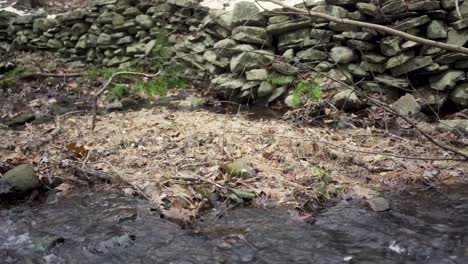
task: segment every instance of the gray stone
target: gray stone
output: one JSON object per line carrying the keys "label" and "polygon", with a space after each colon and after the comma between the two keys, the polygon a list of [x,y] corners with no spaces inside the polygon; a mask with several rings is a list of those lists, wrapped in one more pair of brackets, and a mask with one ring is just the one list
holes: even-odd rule
{"label": "gray stone", "polygon": [[330,56],[333,62],[346,64],[344,63],[349,63],[357,59],[357,56],[355,52],[351,49],[347,47],[333,47],[330,52]]}
{"label": "gray stone", "polygon": [[388,37],[381,40],[380,49],[382,53],[383,54],[390,57],[394,56],[400,53],[401,51],[401,47],[400,47],[402,40],[401,38],[397,37]]}
{"label": "gray stone", "polygon": [[460,31],[456,30],[452,28],[449,28],[447,31],[447,43],[450,44],[458,46],[464,46],[468,41],[468,29],[467,29]]}
{"label": "gray stone", "polygon": [[396,56],[388,59],[387,63],[385,64],[385,68],[390,69],[403,64],[405,63],[414,57],[414,51],[406,51],[408,52],[404,52],[399,55]]}
{"label": "gray stone", "polygon": [[380,84],[386,87],[393,87],[401,89],[406,90],[409,88],[409,83],[407,79],[403,78],[397,78],[386,75],[379,75],[375,77],[375,81]]}
{"label": "gray stone", "polygon": [[262,68],[268,66],[272,64],[274,60],[273,52],[263,51],[265,50],[257,50],[252,52],[243,52],[233,57],[230,62],[230,66],[231,72],[236,73],[240,73],[247,70],[258,68]]}
{"label": "gray stone", "polygon": [[329,42],[334,33],[333,31],[320,29],[312,28],[310,33],[310,37],[315,39],[319,39],[323,42]]}
{"label": "gray stone", "polygon": [[436,39],[447,38],[447,32],[445,28],[446,27],[443,21],[439,20],[433,20],[428,26],[426,36],[431,39]]}
{"label": "gray stone", "polygon": [[374,44],[370,42],[352,39],[350,39],[346,41],[347,46],[359,51],[361,53],[370,52],[368,51],[374,50],[377,46]]}
{"label": "gray stone", "polygon": [[416,1],[411,3],[408,5],[408,9],[412,11],[427,11],[440,9],[440,1],[438,0],[419,0],[421,1]]}
{"label": "gray stone", "polygon": [[305,61],[323,61],[328,59],[328,54],[325,52],[318,50],[317,50],[313,48],[309,48],[311,49],[304,50],[297,53],[297,56],[300,60]]}
{"label": "gray stone", "polygon": [[[315,7],[314,7],[310,10],[314,12],[323,13],[334,17],[343,18],[347,18],[349,11],[341,7],[332,5],[320,5]],[[321,18],[314,18],[314,21],[318,23],[321,22],[327,22],[329,21]]]}
{"label": "gray stone", "polygon": [[362,78],[363,77],[368,77],[369,75],[369,73],[363,69],[362,68],[360,65],[356,64],[346,64],[345,66],[344,64],[344,69],[352,75],[358,77]]}
{"label": "gray stone", "polygon": [[468,133],[468,120],[466,119],[454,119],[450,120],[440,120],[439,123],[439,128],[446,131],[451,131],[457,133],[461,133],[465,134]]}
{"label": "gray stone", "polygon": [[393,0],[389,1],[386,1],[380,8],[380,12],[381,12],[386,15],[389,15],[400,14],[407,11],[407,6],[406,6],[403,4],[402,4],[401,0]]}
{"label": "gray stone", "polygon": [[421,107],[414,97],[414,96],[410,94],[406,94],[399,99],[394,103],[390,106],[401,115],[406,116],[417,114],[421,109]]}
{"label": "gray stone", "polygon": [[58,25],[58,21],[54,19],[39,18],[35,20],[34,19],[33,28],[33,32],[37,34],[40,34],[47,31],[48,30],[57,26]]}
{"label": "gray stone", "polygon": [[314,69],[319,72],[327,72],[332,69],[335,65],[334,64],[327,61],[323,61],[319,63]]}
{"label": "gray stone", "polygon": [[384,73],[386,69],[385,70],[385,65],[383,64],[372,63],[364,61],[361,61],[361,62],[360,66],[366,71],[373,73],[373,74],[378,73]]}
{"label": "gray stone", "polygon": [[282,55],[282,57],[289,60],[293,60],[294,59],[294,55],[295,55],[294,49],[289,49],[285,51]]}
{"label": "gray stone", "polygon": [[280,15],[278,16],[274,16],[269,18],[268,20],[268,24],[275,24],[279,23],[286,22],[290,19],[290,17],[285,15]]}
{"label": "gray stone", "polygon": [[120,39],[117,41],[117,45],[128,44],[132,43],[134,41],[133,37],[129,36],[125,36],[127,37],[124,37]]}
{"label": "gray stone", "polygon": [[404,50],[408,50],[415,47],[419,46],[422,44],[412,41],[407,41],[405,42],[401,45],[401,48]]}
{"label": "gray stone", "polygon": [[334,95],[331,100],[333,104],[334,105],[339,109],[347,111],[351,110],[355,110],[359,109],[363,107],[363,103],[362,102],[357,96],[355,92],[351,89],[347,89],[340,92]]}
{"label": "gray stone", "polygon": [[274,62],[272,66],[275,71],[284,75],[293,75],[297,74],[298,70],[299,69],[293,66],[288,63],[282,62]]}
{"label": "gray stone", "polygon": [[141,11],[136,7],[131,6],[126,9],[125,10],[122,14],[127,17],[132,17],[132,18],[137,16],[141,14]]}
{"label": "gray stone", "polygon": [[4,174],[2,178],[0,178],[0,185],[7,184],[12,187],[13,190],[21,192],[25,192],[40,187],[40,182],[36,174],[32,165],[25,164],[16,167],[10,170]]}
{"label": "gray stone", "polygon": [[104,33],[102,33],[98,36],[97,41],[97,45],[109,45],[113,43],[112,41],[112,37],[108,34]]}
{"label": "gray stone", "polygon": [[267,100],[268,103],[270,103],[277,99],[287,91],[287,88],[285,87],[278,87],[280,88],[276,88],[271,94]]}
{"label": "gray stone", "polygon": [[452,52],[450,53],[444,54],[436,58],[435,60],[437,63],[446,64],[454,63],[455,62],[464,60],[468,60],[468,55],[460,53],[456,53]]}
{"label": "gray stone", "polygon": [[444,91],[452,88],[455,87],[456,83],[461,80],[465,79],[465,75],[466,75],[464,71],[451,70],[436,76],[431,77],[430,80],[430,87],[435,90]]}
{"label": "gray stone", "polygon": [[48,48],[57,50],[63,47],[63,43],[61,41],[54,39],[50,39],[49,41],[48,39],[47,46]]}
{"label": "gray stone", "polygon": [[191,96],[183,100],[178,102],[177,104],[177,108],[183,110],[195,110],[201,108],[205,105],[206,105],[206,99],[198,97],[192,96]]}
{"label": "gray stone", "polygon": [[452,27],[457,30],[460,30],[464,29],[468,27],[468,17],[465,17],[467,18],[462,19],[451,24]]}
{"label": "gray stone", "polygon": [[252,69],[254,70],[247,71],[246,74],[246,79],[249,81],[259,80],[264,81],[262,80],[267,80],[269,75],[268,76],[268,71],[265,69]]}
{"label": "gray stone", "polygon": [[372,210],[375,212],[381,212],[390,210],[390,207],[388,202],[385,198],[381,197],[377,197],[373,198],[369,198],[371,199],[367,200],[367,203],[371,210]]}
{"label": "gray stone", "polygon": [[348,13],[348,17],[349,19],[361,21],[366,20],[366,16],[360,11],[356,11]]}
{"label": "gray stone", "polygon": [[129,55],[144,54],[145,52],[146,44],[144,43],[136,43],[132,45],[126,47],[126,53]]}
{"label": "gray stone", "polygon": [[255,4],[250,2],[244,1],[240,1],[242,2],[237,2],[234,6],[232,13],[232,25],[235,26],[245,25],[246,26],[266,26],[266,21]]}
{"label": "gray stone", "polygon": [[231,90],[235,90],[239,89],[239,90],[243,87],[246,82],[244,79],[238,79],[234,78],[234,76],[226,74],[221,74],[212,80],[211,83],[216,86],[216,88],[220,89]]}
{"label": "gray stone", "polygon": [[357,31],[361,31],[359,26],[353,25],[348,24],[344,23],[330,22],[329,24],[329,28],[334,31],[337,32],[354,31],[359,32]]}
{"label": "gray stone", "polygon": [[331,69],[326,76],[333,80],[344,82],[350,84],[353,82],[353,75],[351,75],[351,73],[343,69]]}
{"label": "gray stone", "polygon": [[352,31],[348,32],[343,32],[342,35],[346,38],[360,40],[370,40],[372,39],[374,35],[368,32],[355,32]]}
{"label": "gray stone", "polygon": [[138,15],[137,17],[136,15],[135,22],[136,24],[148,30],[152,28],[154,24],[153,25],[153,21],[151,17],[147,15]]}
{"label": "gray stone", "polygon": [[427,110],[440,109],[446,101],[448,97],[447,93],[443,93],[435,90],[423,88],[416,90],[413,94],[416,100],[421,106],[423,110]]}
{"label": "gray stone", "polygon": [[363,54],[362,56],[362,60],[363,60],[370,63],[374,63],[381,64],[387,62],[387,57],[382,56],[379,54],[373,53],[369,53],[367,54]]}
{"label": "gray stone", "polygon": [[356,8],[364,14],[374,17],[378,17],[380,13],[379,10],[379,9],[376,5],[369,3],[357,3],[356,6]]}
{"label": "gray stone", "polygon": [[285,99],[285,101],[284,101],[287,106],[294,109],[298,108],[302,106],[302,101],[297,99],[294,95],[288,95]]}
{"label": "gray stone", "polygon": [[282,47],[293,44],[297,44],[302,43],[305,39],[309,39],[310,37],[310,30],[308,29],[300,29],[302,30],[293,31],[288,33],[282,34],[278,36],[278,47]]}
{"label": "gray stone", "polygon": [[272,24],[268,25],[266,29],[268,33],[274,35],[278,35],[304,28],[308,28],[312,25],[309,19],[300,19],[302,20],[287,21],[280,23]]}
{"label": "gray stone", "polygon": [[260,98],[262,98],[270,95],[275,89],[275,87],[271,82],[267,81],[263,81],[260,85],[257,91],[257,96]]}
{"label": "gray stone", "polygon": [[392,75],[395,76],[399,76],[403,74],[423,68],[432,64],[432,57],[428,56],[423,56],[425,57],[416,57],[411,59],[405,63],[396,67],[391,69]]}
{"label": "gray stone", "polygon": [[233,29],[232,34],[232,38],[235,40],[242,42],[262,45],[267,46],[271,46],[271,38],[267,33],[265,29],[265,28],[246,26],[240,26]]}
{"label": "gray stone", "polygon": [[232,56],[235,52],[231,50],[237,45],[237,42],[231,39],[224,39],[219,41],[214,44],[214,48],[216,49],[216,53],[220,56],[228,57]]}
{"label": "gray stone", "polygon": [[457,69],[468,69],[468,60],[463,60],[461,61],[457,61],[454,66]]}

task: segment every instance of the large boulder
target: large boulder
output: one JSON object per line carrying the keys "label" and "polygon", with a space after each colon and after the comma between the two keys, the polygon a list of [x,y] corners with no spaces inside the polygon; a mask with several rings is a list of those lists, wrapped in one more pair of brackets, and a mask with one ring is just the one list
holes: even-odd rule
{"label": "large boulder", "polygon": [[391,105],[394,110],[401,115],[406,116],[417,114],[421,109],[421,107],[413,95],[409,94],[405,94],[407,95],[400,97],[396,102]]}
{"label": "large boulder", "polygon": [[351,89],[347,89],[340,92],[334,95],[332,99],[332,103],[339,109],[347,111],[348,110],[354,110],[359,109],[363,107],[363,103],[357,96],[355,92]]}

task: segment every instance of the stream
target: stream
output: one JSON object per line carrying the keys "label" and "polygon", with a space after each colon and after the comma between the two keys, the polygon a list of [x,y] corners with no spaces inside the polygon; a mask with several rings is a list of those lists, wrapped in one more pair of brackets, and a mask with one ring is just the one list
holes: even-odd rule
{"label": "stream", "polygon": [[1,263],[301,263],[449,263],[468,263],[468,185],[455,188],[435,190],[425,190],[386,195],[391,203],[391,211],[378,213],[371,211],[362,201],[354,200],[340,202],[317,215],[313,224],[295,220],[288,208],[240,208],[229,211],[228,215],[215,220],[207,216],[201,224],[198,232],[181,229],[175,224],[160,218],[158,213],[151,210],[144,201],[110,190],[76,189],[61,195],[51,191],[45,200],[31,204],[0,205],[0,253]]}

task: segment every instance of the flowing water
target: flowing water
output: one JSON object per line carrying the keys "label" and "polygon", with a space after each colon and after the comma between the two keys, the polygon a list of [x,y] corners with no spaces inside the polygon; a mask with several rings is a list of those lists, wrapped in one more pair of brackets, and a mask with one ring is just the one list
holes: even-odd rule
{"label": "flowing water", "polygon": [[0,211],[0,263],[317,263],[468,263],[468,186],[462,186],[458,188],[440,191],[428,190],[389,196],[392,210],[381,213],[370,211],[362,201],[343,201],[319,214],[314,224],[294,220],[290,210],[278,208],[274,209],[241,208],[230,211],[227,216],[214,220],[208,217],[201,225],[201,231],[196,233],[182,229],[172,223],[160,218],[156,212],[151,211],[145,202],[113,191],[74,190],[63,196],[51,195],[44,201],[28,205],[2,205]]}

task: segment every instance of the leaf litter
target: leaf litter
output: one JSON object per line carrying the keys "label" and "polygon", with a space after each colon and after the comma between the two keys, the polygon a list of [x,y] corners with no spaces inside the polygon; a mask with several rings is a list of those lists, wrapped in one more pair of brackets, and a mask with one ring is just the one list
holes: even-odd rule
{"label": "leaf litter", "polygon": [[[384,135],[379,130],[357,128],[337,130],[325,127],[302,126],[282,120],[250,120],[242,115],[218,114],[204,110],[194,111],[172,111],[162,107],[130,112],[116,112],[99,117],[95,131],[89,130],[91,115],[68,117],[62,121],[60,134],[43,145],[35,145],[55,129],[53,122],[30,125],[24,130],[0,130],[1,160],[12,165],[32,160],[38,167],[39,173],[43,178],[59,177],[75,181],[77,176],[59,166],[63,159],[71,160],[84,169],[88,167],[115,176],[117,184],[119,178],[130,185],[162,211],[165,217],[185,223],[190,222],[204,209],[218,206],[232,201],[236,204],[248,203],[252,206],[270,206],[285,204],[301,208],[311,202],[327,201],[348,191],[365,198],[377,190],[396,190],[416,184],[428,186],[438,183],[455,183],[464,180],[467,164],[459,161],[415,160],[402,159],[384,155],[391,153],[400,155],[449,157],[448,153],[416,138],[398,138]],[[248,178],[232,177],[223,169],[228,164],[239,159],[247,160],[255,170],[255,174]],[[67,191],[71,186],[62,184],[58,189]],[[377,152],[381,154],[366,154],[366,152]],[[431,134],[438,135],[435,129]],[[127,187],[124,192],[130,193]]]}

